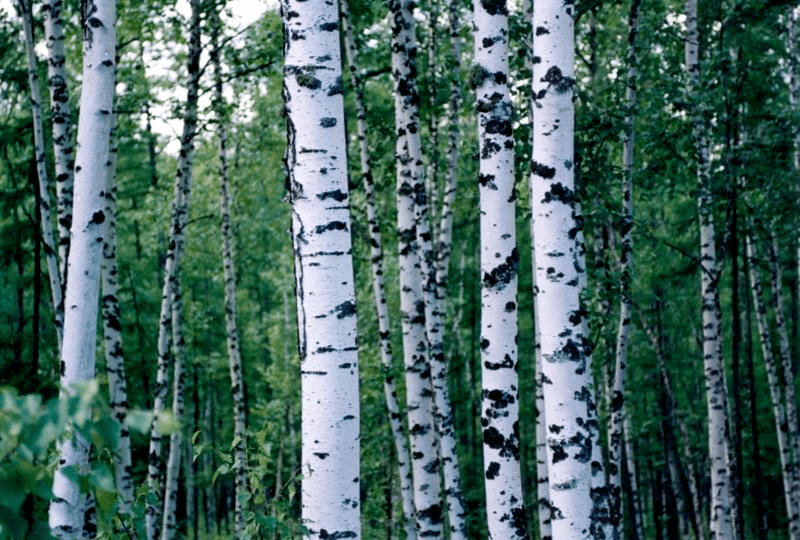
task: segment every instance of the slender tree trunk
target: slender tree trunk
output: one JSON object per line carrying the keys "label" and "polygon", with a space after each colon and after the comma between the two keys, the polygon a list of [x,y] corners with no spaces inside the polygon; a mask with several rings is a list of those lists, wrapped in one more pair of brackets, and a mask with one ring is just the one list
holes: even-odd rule
{"label": "slender tree trunk", "polygon": [[493,3],[476,1],[474,5],[475,71],[483,75],[476,83],[478,127],[481,248],[481,315],[482,407],[483,448],[486,504],[489,538],[496,539],[528,538],[527,521],[523,499],[520,465],[517,324],[517,271],[519,260],[515,230],[514,150],[512,131],[513,108],[508,88],[508,12],[504,1]]}
{"label": "slender tree trunk", "polygon": [[[700,227],[702,320],[703,336],[703,361],[708,413],[708,436],[711,484],[711,502],[710,535],[715,540],[725,540],[735,538],[731,516],[732,512],[730,466],[730,446],[728,426],[728,410],[724,363],[721,352],[721,332],[719,316],[719,273],[717,261],[710,169],[709,147],[705,117],[702,105],[695,105],[692,121],[697,163],[698,193],[698,211]],[[699,59],[699,34],[697,24],[697,0],[687,0],[686,5],[687,28],[685,46],[686,66],[688,77],[688,94],[692,96],[701,91],[701,79]]]}
{"label": "slender tree trunk", "polygon": [[622,538],[624,534],[624,525],[622,508],[622,485],[623,451],[625,440],[627,363],[628,336],[632,313],[633,229],[633,177],[634,155],[634,123],[635,119],[637,66],[636,41],[640,0],[633,0],[630,9],[627,59],[628,65],[628,75],[625,102],[627,110],[623,150],[622,217],[620,234],[621,238],[620,314],[616,342],[616,350],[613,386],[610,402],[609,465],[609,516],[613,530],[614,538]]}
{"label": "slender tree trunk", "polygon": [[116,254],[117,245],[116,224],[116,199],[117,189],[116,174],[117,148],[114,136],[116,129],[116,120],[112,118],[112,139],[109,159],[107,185],[105,192],[105,204],[106,226],[103,247],[102,288],[102,307],[105,359],[109,390],[109,403],[120,426],[120,434],[114,456],[116,485],[120,498],[119,510],[121,514],[128,516],[132,514],[132,505],[134,501],[134,489],[132,473],[132,463],[129,428],[126,421],[128,409],[127,382],[124,361],[119,302],[118,295],[118,268]]}
{"label": "slender tree trunk", "polygon": [[[173,267],[173,273],[171,277],[171,321],[173,356],[173,394],[172,411],[179,425],[183,424],[185,392],[184,358],[183,313],[180,268],[188,219],[189,203],[191,191],[194,148],[194,140],[197,129],[198,100],[200,71],[201,33],[200,23],[202,6],[200,0],[191,0],[190,38],[189,42],[187,95],[176,179],[175,223]],[[182,429],[177,429],[170,435],[170,450],[167,466],[164,491],[161,536],[162,540],[171,540],[177,532],[177,521],[176,516],[180,462],[183,450]]]}
{"label": "slender tree trunk", "polygon": [[788,423],[781,382],[778,373],[778,366],[773,353],[763,289],[758,268],[758,256],[753,234],[752,220],[748,220],[748,232],[745,241],[749,270],[749,277],[758,330],[771,398],[782,471],[782,478],[787,514],[789,521],[789,537],[794,540],[800,537],[800,516],[798,510],[797,490],[794,474],[796,463],[793,454],[792,439],[797,427]]}
{"label": "slender tree trunk", "polygon": [[[396,108],[398,131],[403,130],[403,135],[398,137],[397,157],[401,161],[408,160],[402,166],[398,165],[398,174],[405,167],[410,174],[412,191],[416,240],[419,251],[419,269],[424,307],[425,330],[428,347],[428,359],[434,404],[434,423],[438,437],[450,534],[452,540],[459,540],[466,537],[466,525],[452,411],[450,403],[443,339],[444,327],[444,302],[439,298],[437,282],[436,259],[433,247],[429,210],[427,202],[419,117],[419,97],[414,59],[417,47],[414,30],[413,3],[390,1],[390,9],[395,19],[395,25],[403,25],[403,31],[395,34],[392,50],[395,81],[398,86],[396,90]],[[448,262],[445,258],[441,263],[441,268],[446,269]],[[417,513],[422,512],[417,505]]]}
{"label": "slender tree trunk", "polygon": [[366,112],[364,103],[363,86],[358,76],[355,44],[350,17],[349,0],[341,0],[342,21],[345,25],[345,44],[351,83],[354,91],[357,115],[357,131],[362,178],[366,201],[366,206],[370,243],[371,266],[373,282],[373,291],[380,341],[380,353],[385,372],[384,383],[384,393],[394,442],[401,488],[401,498],[404,517],[404,526],[408,540],[416,540],[416,530],[414,526],[414,507],[412,477],[408,446],[397,396],[396,385],[392,374],[393,358],[390,323],[384,283],[383,245],[375,199],[375,188],[371,170],[367,135]]}
{"label": "slender tree trunk", "polygon": [[69,231],[72,215],[74,180],[74,148],[72,142],[72,121],[70,113],[68,81],[66,69],[65,39],[62,18],[62,0],[43,0],[42,10],[45,15],[45,37],[47,45],[48,82],[50,97],[53,143],[54,147],[59,240],[59,257],[62,288],[66,286],[66,263],[69,250]]}
{"label": "slender tree trunk", "polygon": [[168,388],[168,375],[171,339],[173,354],[173,413],[178,421],[182,419],[184,395],[183,358],[182,305],[180,278],[180,270],[191,189],[194,138],[197,126],[197,104],[200,71],[199,62],[201,49],[200,38],[200,0],[191,0],[191,10],[187,94],[183,129],[176,176],[168,250],[166,255],[158,340],[158,368],[154,409],[155,416],[151,431],[148,477],[149,492],[156,496],[149,499],[146,512],[148,540],[160,537],[165,540],[173,538],[177,527],[175,513],[181,453],[182,435],[179,429],[170,436],[170,453],[167,465],[167,474],[163,492],[160,485],[161,463],[161,436],[156,427],[157,416],[165,407]]}
{"label": "slender tree trunk", "polygon": [[46,162],[46,154],[41,107],[41,98],[38,79],[37,59],[34,48],[33,19],[31,0],[16,0],[16,7],[23,24],[28,70],[28,78],[31,95],[31,105],[33,125],[36,169],[38,174],[39,204],[41,216],[41,229],[48,271],[55,322],[59,354],[62,350],[64,323],[64,303],[61,274],[59,268],[52,226],[48,176]]}
{"label": "slender tree trunk", "polygon": [[555,1],[546,1],[536,5],[534,15],[536,62],[534,66],[532,94],[536,101],[531,169],[532,229],[536,294],[536,310],[542,359],[542,376],[547,434],[548,473],[553,538],[602,537],[609,534],[606,497],[592,490],[595,476],[603,478],[602,464],[594,460],[593,449],[599,445],[599,432],[592,380],[591,359],[588,352],[587,313],[580,301],[585,269],[579,205],[574,191],[574,56],[573,5]]}
{"label": "slender tree trunk", "polygon": [[223,93],[219,40],[221,23],[218,11],[214,8],[211,42],[211,59],[213,66],[215,91],[214,102],[219,150],[220,205],[222,244],[223,271],[225,286],[225,310],[227,341],[234,417],[234,439],[233,443],[234,463],[234,475],[236,491],[235,504],[235,530],[237,537],[243,537],[245,524],[243,503],[249,492],[246,469],[247,465],[246,446],[246,408],[237,316],[236,299],[236,274],[233,253],[233,235],[231,227],[231,198],[228,168],[227,135],[225,107]]}
{"label": "slender tree trunk", "polygon": [[292,210],[292,232],[295,256],[299,354],[301,366],[302,438],[302,516],[309,539],[360,538],[358,350],[356,343],[356,311],[351,239],[339,24],[338,2],[313,3],[297,0],[283,0],[282,7],[285,35],[284,97],[287,114],[288,139],[287,162]]}
{"label": "slender tree trunk", "polygon": [[[76,159],[76,203],[73,210],[67,290],[67,315],[65,319],[63,348],[61,358],[61,391],[67,394],[75,392],[74,385],[92,379],[95,375],[96,337],[104,223],[106,219],[104,194],[106,188],[115,75],[116,17],[114,0],[83,0],[82,5],[83,55],[83,84],[78,131],[78,153]],[[79,487],[62,472],[68,467],[76,466],[81,473],[88,473],[90,443],[77,433],[74,438],[58,444],[59,459],[54,479],[49,519],[51,533],[58,538],[91,538],[95,536],[94,504],[91,497],[80,493]]]}
{"label": "slender tree trunk", "polygon": [[404,0],[390,0],[390,11],[393,21],[392,61],[393,65],[396,135],[397,181],[397,224],[400,283],[400,301],[406,385],[407,409],[412,458],[412,473],[417,532],[420,537],[441,537],[443,533],[440,473],[441,463],[437,454],[433,396],[426,330],[426,313],[422,287],[422,267],[415,209],[418,195],[425,192],[419,138],[409,136],[420,128],[416,103],[419,98],[416,87],[415,68],[412,60],[416,51],[412,10],[413,4]]}

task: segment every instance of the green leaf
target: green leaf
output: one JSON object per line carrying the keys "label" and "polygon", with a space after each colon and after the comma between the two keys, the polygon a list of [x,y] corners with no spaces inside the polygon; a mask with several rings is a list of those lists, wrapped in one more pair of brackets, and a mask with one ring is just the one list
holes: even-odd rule
{"label": "green leaf", "polygon": [[162,435],[170,435],[179,431],[180,429],[180,423],[171,411],[161,411],[158,415],[156,424],[158,432]]}
{"label": "green leaf", "polygon": [[149,410],[133,409],[128,411],[126,418],[127,423],[130,429],[137,432],[145,434],[149,432],[153,417],[153,413]]}

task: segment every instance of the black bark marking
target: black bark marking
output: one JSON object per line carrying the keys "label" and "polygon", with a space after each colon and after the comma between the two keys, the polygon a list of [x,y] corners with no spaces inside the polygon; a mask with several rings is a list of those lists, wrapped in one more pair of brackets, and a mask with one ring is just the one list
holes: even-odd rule
{"label": "black bark marking", "polygon": [[572,78],[564,76],[561,70],[556,66],[550,67],[545,75],[541,80],[543,82],[547,82],[559,94],[563,94],[569,91],[573,88],[575,82]]}
{"label": "black bark marking", "polygon": [[512,126],[510,121],[503,119],[495,118],[491,118],[486,122],[485,126],[485,130],[487,134],[499,134],[508,137],[512,136]]}
{"label": "black bark marking", "polygon": [[348,300],[341,304],[336,306],[334,310],[337,314],[337,318],[340,319],[351,316],[356,315],[357,309],[355,302]]}
{"label": "black bark marking", "polygon": [[324,192],[317,195],[317,198],[321,200],[325,200],[329,198],[333,199],[337,202],[341,202],[345,201],[348,197],[347,193],[346,193],[341,190],[337,189],[338,190]]}
{"label": "black bark marking", "polygon": [[94,213],[91,222],[90,220],[90,224],[102,224],[105,220],[105,216],[103,211],[99,211]]}
{"label": "black bark marking", "polygon": [[333,84],[329,88],[327,94],[329,96],[331,96],[343,94],[343,85],[341,76],[338,76]]}
{"label": "black bark marking", "polygon": [[531,171],[532,173],[545,179],[550,179],[554,178],[556,170],[555,168],[551,167],[541,164],[534,160],[531,160]]}
{"label": "black bark marking", "polygon": [[548,29],[542,26],[538,26],[535,30],[535,35],[538,36],[545,35],[550,33]]}
{"label": "black bark marking", "polygon": [[320,24],[320,28],[321,30],[330,32],[338,29],[338,22],[334,21],[335,22],[329,22]]}
{"label": "black bark marking", "polygon": [[486,369],[492,370],[496,370],[504,368],[514,368],[514,363],[510,356],[506,354],[503,361],[498,363],[489,362],[489,361],[483,362]]}
{"label": "black bark marking", "polygon": [[313,454],[322,460],[326,459],[329,455],[329,453],[321,452],[314,452]]}
{"label": "black bark marking", "polygon": [[320,80],[313,76],[308,74],[302,73],[297,73],[296,78],[297,84],[301,87],[310,89],[315,90],[321,88],[322,84]]}
{"label": "black bark marking", "polygon": [[559,182],[557,182],[552,184],[549,190],[544,194],[544,198],[542,202],[548,202],[557,201],[567,205],[571,205],[578,201],[575,192]]}
{"label": "black bark marking", "polygon": [[326,128],[328,128],[333,127],[337,125],[337,119],[333,117],[324,117],[320,119],[320,123],[321,127]]}
{"label": "black bark marking", "polygon": [[519,254],[516,246],[509,257],[506,257],[505,262],[495,268],[490,272],[484,274],[483,281],[486,286],[492,288],[497,288],[497,290],[502,290],[516,277],[519,258]]}
{"label": "black bark marking", "polygon": [[337,230],[340,231],[346,231],[347,227],[346,223],[339,221],[332,221],[325,225],[320,225],[316,227],[315,232],[319,234],[329,231]]}
{"label": "black bark marking", "polygon": [[496,478],[499,473],[500,469],[500,464],[496,462],[490,462],[490,463],[485,472],[485,477],[489,480]]}
{"label": "black bark marking", "polygon": [[481,0],[481,5],[488,14],[493,16],[498,15],[505,15],[508,13],[505,0]]}
{"label": "black bark marking", "polygon": [[435,504],[427,508],[418,511],[417,516],[420,521],[426,520],[432,524],[436,524],[441,523],[442,519],[442,510],[440,505]]}

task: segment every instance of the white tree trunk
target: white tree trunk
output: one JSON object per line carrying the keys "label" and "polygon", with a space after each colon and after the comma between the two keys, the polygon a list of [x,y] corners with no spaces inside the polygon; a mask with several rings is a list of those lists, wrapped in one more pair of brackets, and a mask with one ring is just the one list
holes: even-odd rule
{"label": "white tree trunk", "polygon": [[[76,383],[91,380],[95,375],[96,341],[103,235],[106,221],[104,193],[106,186],[115,74],[116,16],[114,0],[84,0],[82,4],[83,22],[83,81],[78,132],[78,153],[76,159],[76,199],[72,222],[63,348],[61,358],[61,392],[72,393]],[[59,459],[54,479],[49,521],[51,533],[58,538],[90,538],[96,535],[93,502],[62,472],[64,468],[74,466],[84,473],[88,472],[90,443],[77,435],[73,439],[58,444]]]}
{"label": "white tree trunk", "polygon": [[414,507],[412,477],[408,445],[397,396],[396,384],[391,373],[393,362],[390,322],[384,284],[383,245],[375,199],[375,189],[370,164],[366,118],[362,83],[359,79],[355,47],[348,0],[342,0],[341,5],[342,19],[345,25],[345,49],[347,57],[351,83],[355,94],[356,111],[360,161],[365,196],[370,245],[371,266],[373,282],[373,293],[378,323],[381,359],[386,373],[384,380],[384,391],[391,429],[398,461],[401,498],[406,536],[407,540],[413,540],[417,538],[414,522],[415,511]]}
{"label": "white tree trunk", "polygon": [[516,244],[515,223],[514,148],[512,132],[513,109],[508,88],[508,12],[504,1],[491,3],[476,1],[474,5],[475,71],[482,74],[481,79],[475,79],[478,117],[479,175],[481,250],[481,349],[483,454],[486,504],[489,538],[506,540],[528,538],[527,522],[523,500],[520,465],[517,324],[517,292],[519,255]]}
{"label": "white tree trunk", "polygon": [[23,24],[28,70],[28,77],[31,94],[31,103],[35,150],[35,158],[38,180],[38,187],[40,195],[40,208],[43,240],[55,320],[55,327],[59,353],[62,351],[64,324],[64,292],[53,233],[51,215],[51,209],[41,106],[41,98],[38,79],[37,61],[34,48],[33,23],[31,0],[17,0],[16,6]]}
{"label": "white tree trunk", "polygon": [[343,538],[360,538],[358,355],[356,341],[356,309],[352,258],[346,149],[337,2],[317,3],[294,0],[284,0],[282,6],[285,34],[284,96],[287,113],[289,145],[287,150],[297,291],[298,325],[301,371],[302,433],[302,517],[310,539]]}
{"label": "white tree trunk", "polygon": [[778,373],[777,364],[773,353],[767,313],[767,307],[764,301],[764,294],[758,267],[760,263],[753,238],[754,234],[752,220],[748,218],[748,232],[745,239],[749,270],[749,277],[756,316],[757,327],[766,371],[772,405],[782,473],[782,479],[787,515],[789,519],[789,539],[796,540],[800,537],[800,519],[795,478],[796,461],[793,452],[791,438],[797,430],[788,423],[781,382]]}
{"label": "white tree trunk", "polygon": [[74,180],[74,159],[72,139],[72,121],[70,113],[68,81],[66,69],[65,39],[62,18],[62,0],[43,0],[42,11],[45,16],[45,37],[48,51],[47,60],[55,165],[57,206],[59,239],[59,257],[62,288],[66,285],[66,264],[69,247],[69,231],[72,215]]}
{"label": "white tree trunk", "polygon": [[535,43],[533,90],[535,113],[533,121],[533,158],[531,164],[531,197],[535,284],[537,288],[536,310],[542,359],[542,377],[547,434],[548,473],[553,539],[600,537],[607,532],[606,497],[592,493],[593,477],[602,474],[602,464],[593,460],[594,449],[599,443],[599,429],[595,407],[590,356],[588,352],[587,313],[580,302],[585,270],[579,209],[574,190],[574,56],[573,5],[554,0],[547,0],[536,4],[533,20]]}
{"label": "white tree trunk", "polygon": [[103,247],[102,288],[102,301],[105,361],[109,390],[109,403],[120,426],[120,434],[114,457],[116,485],[120,497],[119,512],[124,515],[131,515],[134,498],[130,436],[126,418],[128,410],[127,381],[124,362],[118,291],[118,268],[116,254],[117,241],[116,228],[116,201],[117,187],[116,178],[117,146],[113,140],[116,127],[116,119],[112,118],[112,140],[107,171],[108,175],[105,194],[105,204],[106,226]]}
{"label": "white tree trunk", "polygon": [[[726,540],[734,537],[731,515],[732,510],[729,453],[730,444],[727,422],[727,394],[724,365],[721,350],[718,283],[719,275],[716,252],[715,232],[711,188],[709,148],[703,110],[697,105],[692,120],[697,162],[698,194],[698,211],[700,227],[702,321],[703,337],[703,358],[708,414],[709,455],[711,479],[711,504],[710,533],[713,540]],[[700,91],[699,38],[697,23],[697,0],[687,0],[686,5],[687,32],[685,45],[686,67],[688,75],[688,94],[692,95]]]}
{"label": "white tree trunk", "polygon": [[[191,0],[190,36],[189,41],[187,94],[176,178],[176,199],[174,209],[174,250],[172,276],[165,275],[165,280],[170,277],[171,319],[173,358],[173,396],[172,411],[178,424],[182,426],[183,420],[185,394],[184,359],[184,339],[182,326],[183,308],[180,274],[180,268],[185,240],[192,181],[194,146],[197,124],[201,44],[201,0]],[[178,482],[182,452],[182,429],[180,428],[170,435],[170,451],[167,465],[164,491],[161,536],[162,540],[171,540],[176,535],[177,523],[176,517]]]}
{"label": "white tree trunk", "polygon": [[623,163],[621,241],[620,311],[616,347],[614,376],[610,402],[609,463],[609,517],[615,538],[622,538],[624,531],[622,495],[622,479],[623,451],[625,440],[625,426],[627,414],[625,403],[626,393],[628,337],[633,305],[631,285],[633,265],[633,176],[634,154],[634,111],[636,104],[636,82],[637,72],[636,37],[638,30],[638,16],[640,0],[633,0],[630,8],[627,58],[628,70],[625,104],[627,110],[623,150]]}
{"label": "white tree trunk", "polygon": [[227,146],[227,117],[225,113],[220,55],[219,38],[221,23],[219,11],[215,9],[211,15],[213,21],[211,41],[211,58],[213,69],[215,93],[214,100],[219,155],[220,209],[224,287],[226,331],[233,406],[234,438],[233,450],[234,456],[234,474],[236,493],[234,504],[235,516],[234,520],[236,536],[243,537],[245,524],[243,501],[248,493],[246,443],[246,409],[241,355],[237,322],[236,293],[236,275],[233,252],[233,234],[231,224],[231,200]]}
{"label": "white tree trunk", "polygon": [[407,408],[412,459],[412,469],[417,532],[420,537],[441,537],[443,533],[443,520],[441,503],[440,462],[436,444],[433,393],[426,326],[426,309],[422,286],[423,275],[416,216],[416,198],[420,192],[424,193],[424,182],[419,138],[412,138],[410,133],[419,131],[420,126],[415,102],[419,99],[410,61],[416,47],[413,37],[412,5],[407,0],[390,0],[390,13],[393,19],[392,64],[395,90],[394,95],[395,107],[397,175],[397,227],[399,256],[400,300],[406,386]]}

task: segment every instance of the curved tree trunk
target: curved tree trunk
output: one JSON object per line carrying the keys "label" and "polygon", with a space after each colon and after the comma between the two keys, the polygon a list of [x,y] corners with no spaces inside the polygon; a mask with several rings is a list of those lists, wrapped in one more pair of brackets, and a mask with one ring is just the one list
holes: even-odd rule
{"label": "curved tree trunk", "polygon": [[72,121],[70,113],[68,81],[66,69],[65,39],[62,18],[62,0],[43,0],[42,10],[45,16],[45,36],[48,52],[47,61],[55,164],[59,243],[59,257],[62,288],[66,286],[66,263],[69,250],[69,231],[72,215],[74,180],[74,148],[72,142]]}
{"label": "curved tree trunk", "polygon": [[298,328],[301,369],[302,433],[302,515],[308,539],[360,538],[358,355],[356,341],[356,307],[351,242],[344,108],[342,90],[338,2],[312,3],[299,0],[283,0],[282,7],[285,35],[284,97],[287,114],[288,139],[287,162],[292,210],[292,232],[295,256]]}
{"label": "curved tree trunk", "polygon": [[[106,219],[104,194],[106,186],[114,88],[116,40],[116,8],[114,0],[82,0],[83,54],[83,85],[78,132],[78,153],[76,159],[76,196],[71,233],[71,250],[68,275],[64,343],[61,358],[61,378],[62,392],[71,393],[76,383],[91,380],[95,375],[96,337],[104,223]],[[58,444],[59,459],[54,479],[49,519],[51,533],[58,538],[90,538],[95,536],[94,503],[62,471],[75,465],[81,473],[88,473],[90,442],[76,434],[74,438]]]}
{"label": "curved tree trunk", "polygon": [[[692,124],[697,163],[698,193],[697,199],[700,228],[702,321],[703,337],[703,361],[708,413],[708,435],[711,482],[711,503],[710,534],[716,540],[726,540],[734,537],[732,517],[731,484],[729,463],[730,455],[727,396],[724,365],[721,350],[721,333],[718,284],[720,275],[717,262],[709,151],[704,114],[701,106],[694,106]],[[701,90],[701,78],[698,52],[699,48],[699,35],[697,25],[697,0],[686,0],[687,31],[685,45],[686,66],[688,77],[688,94],[693,95]]]}
{"label": "curved tree trunk", "polygon": [[355,44],[350,17],[349,0],[341,0],[342,20],[345,26],[345,48],[351,80],[355,96],[359,150],[370,240],[371,267],[373,282],[373,292],[379,331],[381,359],[386,373],[384,380],[384,391],[391,429],[398,461],[402,506],[407,540],[415,540],[417,536],[414,524],[414,507],[412,477],[408,446],[397,396],[396,384],[391,373],[393,362],[390,324],[384,284],[383,245],[375,199],[375,188],[371,170],[367,135],[366,112],[364,103],[363,86],[358,76]]}
{"label": "curved tree trunk", "polygon": [[420,126],[416,104],[418,97],[412,60],[416,47],[413,37],[414,28],[411,11],[413,4],[405,0],[390,0],[390,13],[393,19],[392,59],[394,84],[397,173],[397,227],[399,258],[400,300],[406,386],[407,409],[412,458],[412,474],[418,536],[435,538],[443,535],[440,471],[441,465],[436,445],[433,394],[426,331],[426,313],[422,287],[422,267],[416,214],[416,199],[420,193],[424,194],[424,182],[419,138],[412,138],[410,133],[418,133]]}
{"label": "curved tree trunk", "polygon": [[553,538],[583,538],[588,534],[597,537],[607,534],[607,510],[605,496],[593,492],[592,486],[602,479],[602,464],[593,460],[593,450],[599,443],[599,432],[592,380],[591,359],[587,349],[586,310],[581,306],[580,298],[585,270],[579,206],[574,191],[574,54],[573,5],[551,0],[536,4],[533,18],[536,57],[534,65],[532,93],[536,109],[533,125],[533,158],[531,162],[531,199],[535,283],[537,288],[536,310],[542,359],[542,376],[545,416],[547,420],[547,459]]}
{"label": "curved tree trunk", "polygon": [[62,350],[64,323],[64,291],[59,266],[52,227],[49,188],[49,182],[46,164],[46,155],[41,108],[41,99],[37,71],[37,61],[34,48],[33,19],[31,0],[17,0],[16,5],[17,10],[22,20],[28,68],[28,78],[31,95],[31,104],[34,136],[35,158],[38,179],[39,199],[39,211],[41,215],[41,230],[44,247],[50,285],[56,332],[59,354]]}
{"label": "curved tree trunk", "polygon": [[478,118],[480,219],[481,239],[481,318],[482,408],[483,448],[486,504],[489,538],[506,540],[528,538],[527,522],[523,498],[520,466],[517,325],[517,271],[519,259],[515,230],[514,149],[512,130],[513,109],[508,88],[508,12],[504,2],[490,4],[474,2],[475,71],[484,75],[475,80]]}

